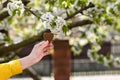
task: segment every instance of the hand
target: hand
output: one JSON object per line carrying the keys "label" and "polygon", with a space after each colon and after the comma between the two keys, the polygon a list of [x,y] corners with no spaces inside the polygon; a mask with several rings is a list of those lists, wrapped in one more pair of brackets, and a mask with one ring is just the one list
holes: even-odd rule
{"label": "hand", "polygon": [[30,54],[27,56],[18,60],[20,60],[20,62],[22,69],[23,70],[35,64],[40,61],[43,57],[49,54],[48,50],[52,47],[52,43],[50,43],[47,41],[43,41],[35,45]]}
{"label": "hand", "polygon": [[36,62],[40,61],[42,57],[47,56],[45,55],[51,54],[47,51],[53,46],[51,42],[50,44],[48,41],[43,41],[35,45],[31,52],[29,56],[30,56],[36,60]]}

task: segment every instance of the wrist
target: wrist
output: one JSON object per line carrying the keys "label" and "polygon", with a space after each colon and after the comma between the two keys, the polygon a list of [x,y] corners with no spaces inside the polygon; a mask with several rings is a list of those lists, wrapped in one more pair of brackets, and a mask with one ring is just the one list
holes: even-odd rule
{"label": "wrist", "polygon": [[22,69],[23,70],[27,68],[28,68],[36,63],[34,59],[34,58],[31,57],[31,56],[27,56],[25,57],[20,59],[20,61]]}
{"label": "wrist", "polygon": [[45,56],[41,54],[39,55],[30,55],[28,56],[30,61],[34,64],[38,63],[38,62]]}
{"label": "wrist", "polygon": [[28,57],[28,59],[31,63],[33,65],[37,63],[36,58],[31,55],[26,56]]}

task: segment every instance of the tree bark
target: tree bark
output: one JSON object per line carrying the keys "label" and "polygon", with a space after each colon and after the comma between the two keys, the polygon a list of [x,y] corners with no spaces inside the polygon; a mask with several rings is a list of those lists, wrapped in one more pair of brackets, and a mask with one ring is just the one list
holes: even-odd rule
{"label": "tree bark", "polygon": [[[0,21],[1,21],[8,17],[9,16],[8,11],[5,11],[1,13],[0,16]],[[31,1],[29,0],[22,0],[23,4],[26,5]],[[8,2],[7,0],[7,3],[5,1],[5,5],[3,2],[5,8],[6,6]]]}
{"label": "tree bark", "polygon": [[[14,51],[18,49],[28,45],[36,42],[39,41],[43,40],[43,33],[46,32],[48,32],[46,31],[48,30],[44,31],[40,33],[36,36],[32,36],[34,37],[28,39],[16,44],[8,45],[10,46],[0,48],[0,56],[4,55],[9,52],[12,51]],[[87,24],[91,24],[94,22],[90,20],[84,20],[82,21],[77,21],[72,23],[67,27],[70,29],[80,26],[87,25]]]}
{"label": "tree bark", "polygon": [[24,71],[29,75],[29,76],[33,78],[33,80],[41,80],[41,78],[32,67],[29,68]]}
{"label": "tree bark", "polygon": [[56,40],[52,43],[54,43],[54,48],[55,52],[53,56],[53,68],[54,76],[55,80],[70,80],[71,69],[70,64],[70,58],[71,58],[70,54],[71,56],[70,51],[69,41],[67,40]]}
{"label": "tree bark", "polygon": [[76,15],[76,14],[81,13],[85,10],[89,9],[90,8],[95,7],[95,5],[94,4],[90,2],[88,5],[82,8],[71,15],[64,19],[66,20],[70,19]]}
{"label": "tree bark", "polygon": [[[38,36],[33,36],[32,38],[25,40],[19,43],[15,44],[5,47],[0,48],[0,56],[4,55],[9,52],[12,51],[16,50],[23,47],[36,42],[36,41],[40,41],[44,38],[42,38],[43,32],[37,35]],[[70,29],[74,28],[75,27],[81,26],[89,24],[92,24],[94,22],[91,20],[85,20],[81,21],[77,21],[72,23],[67,27]],[[94,4],[90,3],[89,5],[85,7],[74,13],[66,18],[64,19],[67,20],[73,17],[77,14],[89,8],[94,7]],[[0,14],[0,20],[2,20],[7,17],[9,16],[8,13],[9,12],[4,12]],[[25,5],[30,1],[28,0],[22,0]]]}
{"label": "tree bark", "polygon": [[43,33],[47,31],[44,31],[42,32],[36,36],[33,37],[29,39],[23,41],[19,43],[10,45],[10,46],[1,47],[0,50],[0,56],[4,55],[9,52],[12,51],[14,51],[18,49],[28,45],[34,43],[38,41],[41,41],[43,38]]}

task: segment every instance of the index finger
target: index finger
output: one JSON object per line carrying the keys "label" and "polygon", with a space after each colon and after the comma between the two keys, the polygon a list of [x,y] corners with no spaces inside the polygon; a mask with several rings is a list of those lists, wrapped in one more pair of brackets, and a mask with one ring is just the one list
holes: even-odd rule
{"label": "index finger", "polygon": [[41,45],[42,50],[43,49],[48,46],[48,43],[50,42],[46,41],[42,44]]}
{"label": "index finger", "polygon": [[36,44],[37,46],[41,46],[45,41],[42,41]]}

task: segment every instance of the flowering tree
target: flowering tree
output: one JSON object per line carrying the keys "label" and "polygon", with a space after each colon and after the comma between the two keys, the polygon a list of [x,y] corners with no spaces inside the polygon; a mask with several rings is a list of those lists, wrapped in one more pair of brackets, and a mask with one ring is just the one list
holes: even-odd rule
{"label": "flowering tree", "polygon": [[120,1],[118,0],[66,0],[31,0],[33,1],[25,0],[0,0],[0,44],[1,46],[0,51],[0,55],[5,57],[5,53],[16,50],[22,47],[35,42],[38,41],[42,40],[42,34],[47,31],[46,29],[50,30],[55,35],[55,39],[58,38],[63,39],[67,37],[69,38],[70,45],[73,47],[71,47],[72,51],[76,54],[79,54],[81,51],[83,46],[90,42],[92,48],[88,50],[88,57],[93,61],[97,62],[102,63],[108,66],[119,66],[120,61],[119,58],[113,58],[113,56],[109,54],[105,56],[97,52],[101,49],[101,44],[103,40],[110,41],[112,41],[119,40],[120,36],[120,23],[119,25],[120,18],[120,14],[119,16],[120,10]]}

